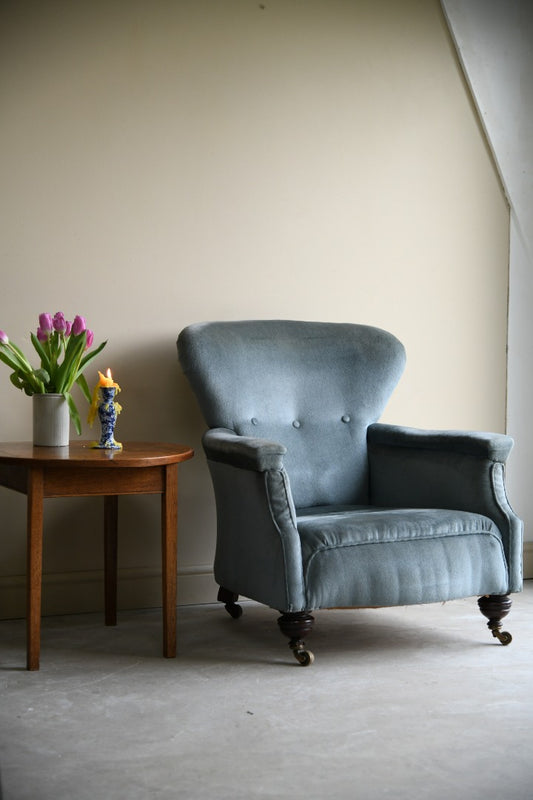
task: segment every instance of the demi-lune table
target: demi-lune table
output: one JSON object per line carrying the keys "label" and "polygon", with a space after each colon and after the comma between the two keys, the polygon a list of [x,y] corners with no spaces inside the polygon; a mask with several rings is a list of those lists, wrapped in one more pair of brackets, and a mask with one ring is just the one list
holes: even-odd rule
{"label": "demi-lune table", "polygon": [[104,496],[104,585],[105,625],[115,625],[117,614],[117,551],[118,497],[122,495],[161,494],[162,570],[163,642],[163,656],[173,658],[176,654],[177,533],[177,488],[178,464],[191,458],[194,453],[190,447],[170,443],[126,442],[121,450],[92,449],[89,441],[74,441],[65,447],[44,447],[25,442],[0,443],[0,485],[27,495],[27,565],[26,582],[27,670],[39,670],[40,644],[43,530],[43,502],[44,498],[95,496]]}

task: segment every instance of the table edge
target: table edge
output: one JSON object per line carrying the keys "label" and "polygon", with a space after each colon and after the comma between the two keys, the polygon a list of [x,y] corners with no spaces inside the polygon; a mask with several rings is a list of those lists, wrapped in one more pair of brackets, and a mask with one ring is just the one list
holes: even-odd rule
{"label": "table edge", "polygon": [[124,442],[122,450],[104,450],[91,447],[92,440],[75,441],[64,447],[49,447],[35,446],[30,442],[0,442],[0,464],[35,465],[51,465],[59,467],[73,465],[98,469],[115,467],[138,468],[178,463],[191,459],[194,455],[194,450],[190,446],[172,442],[146,442],[134,441]]}

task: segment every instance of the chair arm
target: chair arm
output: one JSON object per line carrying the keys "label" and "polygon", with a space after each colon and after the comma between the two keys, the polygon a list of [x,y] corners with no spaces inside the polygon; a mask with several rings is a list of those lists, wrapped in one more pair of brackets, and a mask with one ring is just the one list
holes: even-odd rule
{"label": "chair arm", "polygon": [[370,500],[373,504],[385,506],[451,508],[474,511],[494,518],[495,509],[499,502],[495,503],[494,475],[496,466],[503,476],[503,465],[513,444],[512,438],[499,434],[453,431],[429,431],[375,423],[368,427],[367,436],[370,473]]}
{"label": "chair arm", "polygon": [[376,423],[369,426],[367,434],[370,478],[370,502],[374,505],[390,507],[446,508],[469,511],[485,515],[494,521],[501,532],[508,563],[511,591],[519,591],[521,586],[522,523],[510,506],[506,494],[504,465],[514,443],[510,437],[500,434],[454,431],[426,431]]}
{"label": "chair arm", "polygon": [[305,597],[300,539],[296,525],[296,515],[288,476],[282,463],[286,449],[283,445],[263,439],[240,436],[227,428],[210,429],[202,438],[215,493],[217,512],[217,545],[215,557],[215,580],[230,591],[243,595],[285,612],[299,611],[305,608]]}
{"label": "chair arm", "polygon": [[212,461],[220,462],[247,469],[263,472],[269,470],[279,470],[283,468],[283,457],[286,452],[286,447],[276,442],[260,438],[240,436],[230,429],[222,428],[215,428],[207,431],[204,435],[202,441],[207,458]]}
{"label": "chair arm", "polygon": [[514,443],[511,437],[503,434],[473,431],[439,430],[425,430],[379,423],[368,426],[368,443],[379,445],[458,453],[482,457],[494,461],[505,463]]}

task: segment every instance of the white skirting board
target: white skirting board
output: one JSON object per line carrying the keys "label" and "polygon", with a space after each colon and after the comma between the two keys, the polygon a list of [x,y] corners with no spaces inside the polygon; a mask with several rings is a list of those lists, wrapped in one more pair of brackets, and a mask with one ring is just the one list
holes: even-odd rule
{"label": "white skirting board", "polygon": [[[104,611],[104,583],[102,570],[80,572],[47,574],[43,575],[42,594],[42,614],[46,616]],[[155,568],[131,568],[118,570],[118,595],[117,604],[119,609],[131,609],[160,607],[162,603],[162,584],[160,571]],[[211,566],[178,567],[178,585],[177,600],[179,605],[203,604],[216,602],[218,588],[215,583]],[[0,619],[13,619],[25,617],[25,598],[26,586],[25,575],[9,577],[0,577]]]}
{"label": "white skirting board", "polygon": [[[104,603],[103,571],[99,570],[82,572],[47,574],[43,576],[42,615],[56,615],[97,612],[103,611]],[[118,609],[156,608],[161,606],[161,573],[155,568],[131,568],[118,570]],[[210,565],[178,568],[178,586],[177,599],[178,605],[216,603],[218,589]],[[0,619],[15,619],[25,617],[25,576],[0,577]],[[533,541],[524,542],[524,579],[533,579]]]}

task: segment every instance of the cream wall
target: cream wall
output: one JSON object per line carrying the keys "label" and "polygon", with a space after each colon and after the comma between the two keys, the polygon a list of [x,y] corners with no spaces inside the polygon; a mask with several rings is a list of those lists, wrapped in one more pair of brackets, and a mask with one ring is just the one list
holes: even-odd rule
{"label": "cream wall", "polygon": [[[81,313],[107,346],[96,366],[111,367],[123,390],[117,438],[187,442],[195,446],[197,457],[180,468],[179,602],[208,602],[216,597],[210,573],[214,542],[214,506],[199,439],[204,426],[176,361],[175,340],[181,327],[195,320],[278,317],[370,323],[392,330],[406,345],[409,365],[385,417],[389,421],[419,426],[505,430],[505,405],[509,211],[449,37],[438,0],[210,0],[90,0],[6,0],[0,10],[1,153],[3,182],[1,222],[2,271],[0,327],[24,347],[40,311]],[[86,610],[101,607],[100,502],[48,500],[45,522],[45,609],[52,612]],[[121,605],[159,605],[158,501],[146,498],[121,498]],[[0,595],[3,616],[22,613],[25,542],[24,497],[1,490]],[[31,402],[12,387],[2,364],[0,438],[7,440],[30,437]]]}

